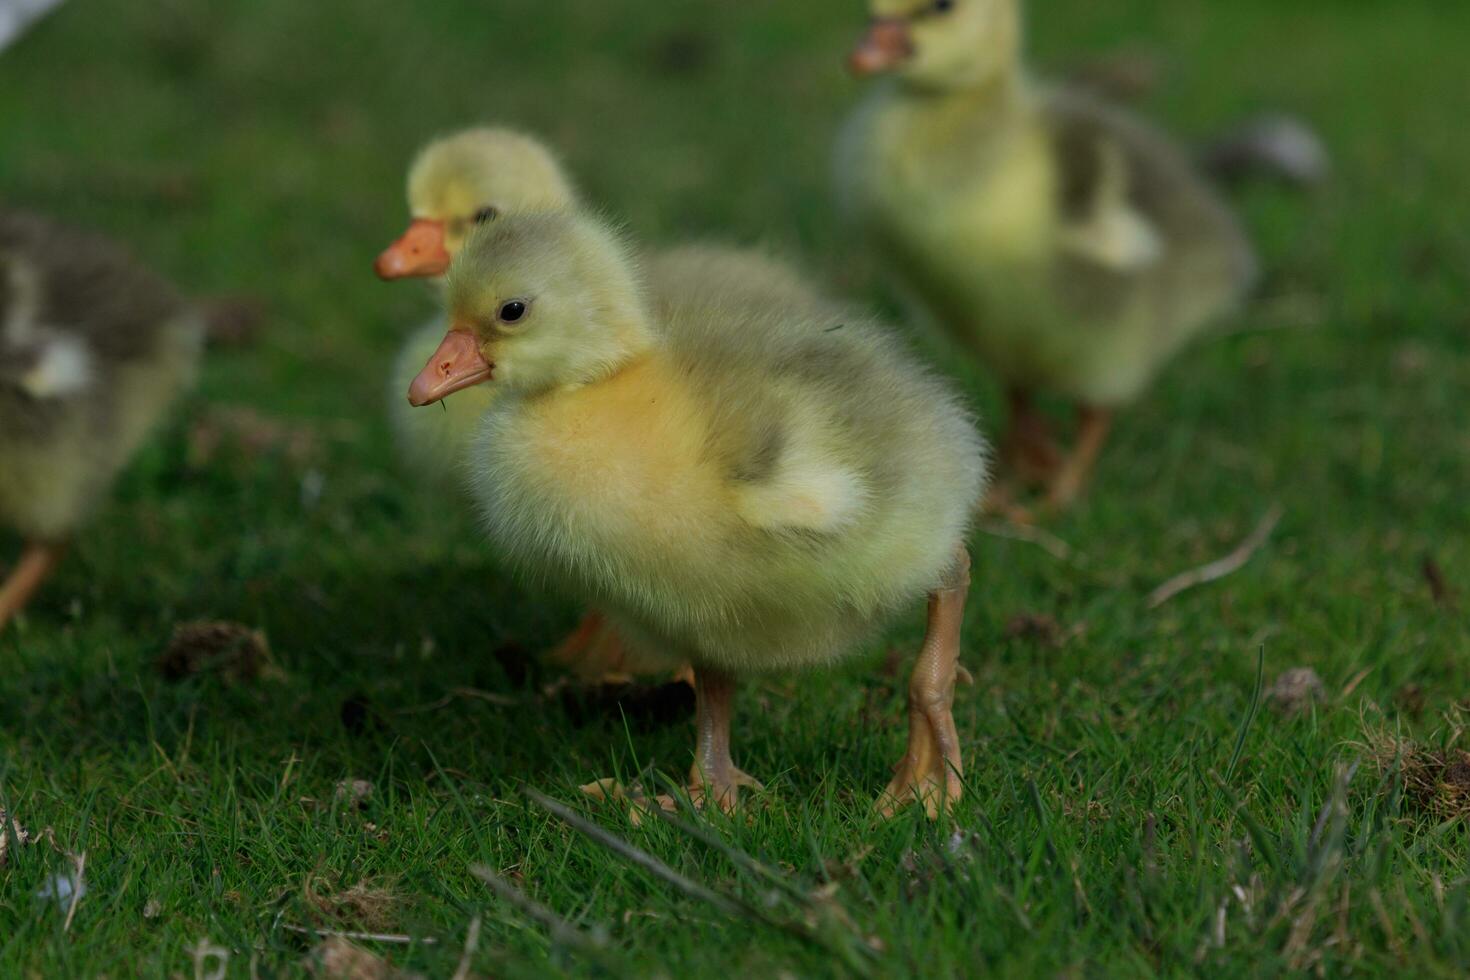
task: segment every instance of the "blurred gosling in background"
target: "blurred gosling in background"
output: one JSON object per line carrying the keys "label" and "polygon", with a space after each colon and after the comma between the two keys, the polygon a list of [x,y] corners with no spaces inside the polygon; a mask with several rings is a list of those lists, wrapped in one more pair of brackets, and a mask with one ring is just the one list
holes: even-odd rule
{"label": "blurred gosling in background", "polygon": [[[425,278],[440,282],[471,230],[508,214],[549,210],[573,205],[578,197],[573,182],[550,149],[535,138],[506,128],[486,127],[463,131],[432,142],[421,150],[408,175],[408,200],[412,221],[406,233],[381,254],[375,268],[382,279]],[[652,299],[660,316],[694,316],[723,306],[747,305],[773,310],[829,310],[831,302],[790,268],[756,251],[715,245],[689,245],[654,253],[647,261]],[[445,487],[459,486],[465,476],[465,455],[479,422],[496,394],[493,386],[477,386],[441,403],[442,411],[416,411],[404,399],[404,392],[436,350],[444,334],[441,317],[413,332],[397,357],[390,386],[389,409],[399,455],[420,480]],[[632,674],[661,671],[666,665],[660,657],[647,658],[629,649],[597,613],[591,613],[547,659],[587,680],[622,681]]]}
{"label": "blurred gosling in background", "polygon": [[476,231],[451,271],[451,331],[410,390],[413,403],[423,406],[480,384],[500,389],[472,455],[478,508],[496,546],[518,567],[610,611],[618,629],[647,647],[695,664],[699,736],[689,785],[695,797],[730,809],[744,786],[759,785],[733,764],[729,734],[735,679],[756,672],[831,665],[907,604],[930,597],[929,632],[913,676],[909,751],[880,802],[885,814],[918,800],[934,813],[960,796],[961,745],[951,711],[968,577],[964,538],[985,481],[984,445],[957,397],[902,349],[891,333],[838,307],[753,308],[740,302],[660,317],[625,241],[600,221],[568,212],[507,217]]}
{"label": "blurred gosling in background", "polygon": [[66,543],[99,508],[118,475],[173,402],[194,380],[203,340],[203,323],[171,286],[106,241],[32,215],[0,210],[0,522],[19,533],[26,542],[20,561],[0,588],[0,629],[23,608],[59,562]]}
{"label": "blurred gosling in background", "polygon": [[[1078,90],[1037,85],[1022,63],[1022,12],[1018,0],[871,0],[871,28],[850,59],[859,76],[889,73],[848,123],[837,153],[839,192],[845,208],[867,232],[885,267],[929,316],[995,373],[1007,388],[1011,420],[1000,453],[1012,477],[1044,485],[1051,509],[1066,508],[1080,495],[1106,439],[1116,409],[1137,398],[1169,358],[1202,329],[1240,303],[1257,277],[1255,255],[1234,217],[1177,146],[1143,122]],[[1079,431],[1071,453],[1059,453],[1032,399],[1040,391],[1063,396],[1079,406]]]}

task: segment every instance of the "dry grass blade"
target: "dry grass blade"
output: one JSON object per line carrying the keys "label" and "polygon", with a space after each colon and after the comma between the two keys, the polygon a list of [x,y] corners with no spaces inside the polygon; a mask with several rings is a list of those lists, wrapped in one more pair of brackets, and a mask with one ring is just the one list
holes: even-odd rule
{"label": "dry grass blade", "polygon": [[401,709],[396,713],[403,715],[426,713],[442,709],[457,700],[476,700],[502,707],[513,707],[521,704],[523,699],[467,687],[456,687],[451,689],[442,698],[427,704]]}
{"label": "dry grass blade", "polygon": [[1059,561],[1077,564],[1085,564],[1087,560],[1086,556],[1078,552],[1067,543],[1055,535],[1043,529],[1027,525],[1004,521],[984,521],[976,526],[980,532],[993,537],[1037,545]]}
{"label": "dry grass blade", "polygon": [[[755,921],[819,948],[839,958],[857,974],[866,975],[868,971],[864,962],[854,959],[850,946],[830,942],[812,930],[795,923],[777,920],[739,899],[713,891],[681,874],[654,856],[583,818],[565,806],[530,787],[523,787],[523,792],[530,800],[587,837],[618,854],[689,896],[707,902],[726,914]],[[728,854],[734,851],[722,844],[712,844]],[[663,813],[660,807],[653,807],[652,812]],[[864,947],[858,947],[870,955],[872,951]],[[805,905],[808,900],[804,895],[802,900]],[[755,865],[759,863],[745,857]]]}
{"label": "dry grass blade", "polygon": [[526,895],[518,888],[484,865],[474,865],[469,868],[471,874],[488,886],[497,897],[510,904],[547,929],[557,944],[601,956],[604,952],[604,945],[601,940],[573,926],[555,912]]}
{"label": "dry grass blade", "polygon": [[1230,554],[1218,560],[1175,576],[1148,595],[1147,605],[1149,609],[1156,609],[1182,593],[1196,587],[1219,580],[1241,569],[1270,538],[1285,513],[1280,503],[1273,505],[1250,535]]}
{"label": "dry grass blade", "polygon": [[465,944],[460,960],[451,980],[465,980],[469,975],[470,965],[478,946],[481,924],[481,919],[478,915],[473,917],[468,928]]}
{"label": "dry grass blade", "polygon": [[366,941],[400,945],[418,944],[433,945],[437,943],[436,939],[429,937],[418,937],[402,934],[310,928],[289,924],[283,924],[279,927],[286,931],[321,938],[337,938],[355,941]]}
{"label": "dry grass blade", "polygon": [[585,819],[560,803],[529,787],[522,790],[530,800],[590,839],[625,858],[671,886],[691,897],[701,900],[731,915],[754,915],[754,910],[733,899],[713,891],[679,873],[659,859]]}
{"label": "dry grass blade", "polygon": [[774,886],[788,896],[805,905],[814,904],[809,894],[782,875],[759,861],[749,854],[733,846],[716,835],[661,808],[655,807],[650,811],[659,819],[707,847],[717,851],[737,866]]}
{"label": "dry grass blade", "polygon": [[86,859],[86,852],[71,856],[74,863],[74,875],[71,895],[63,928],[63,933],[69,933],[81,898],[85,891],[84,878]]}

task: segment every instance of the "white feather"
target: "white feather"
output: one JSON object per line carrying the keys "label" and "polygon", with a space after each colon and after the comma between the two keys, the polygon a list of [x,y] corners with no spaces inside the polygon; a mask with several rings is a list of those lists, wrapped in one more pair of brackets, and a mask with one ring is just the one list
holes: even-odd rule
{"label": "white feather", "polygon": [[60,398],[76,394],[89,388],[94,378],[92,355],[84,343],[72,337],[58,336],[46,341],[37,364],[21,378],[21,388],[36,399]]}
{"label": "white feather", "polygon": [[851,525],[857,518],[868,495],[860,478],[848,469],[827,460],[796,457],[788,459],[770,481],[749,487],[739,497],[740,514],[752,525],[772,530],[786,529],[834,533]]}

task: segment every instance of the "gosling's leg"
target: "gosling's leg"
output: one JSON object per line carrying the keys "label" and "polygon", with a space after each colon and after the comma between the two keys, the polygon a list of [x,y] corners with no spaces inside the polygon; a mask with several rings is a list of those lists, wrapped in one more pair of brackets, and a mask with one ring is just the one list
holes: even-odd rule
{"label": "gosling's leg", "polygon": [[1113,409],[1083,406],[1078,409],[1079,426],[1076,446],[1063,463],[1049,489],[1047,501],[1048,508],[1054,511],[1065,510],[1076,502],[1085,488],[1110,433],[1115,416]]}
{"label": "gosling's leg", "polygon": [[937,818],[941,809],[948,810],[961,797],[963,768],[960,742],[952,711],[957,674],[964,607],[969,586],[970,558],[962,548],[956,556],[956,569],[951,583],[930,595],[926,637],[912,675],[909,692],[910,735],[906,754],[896,768],[894,777],[878,801],[877,809],[887,819],[911,803],[921,802],[931,819]]}
{"label": "gosling's leg", "polygon": [[[668,671],[668,661],[641,655],[624,641],[612,623],[601,612],[589,611],[570,635],[554,649],[545,655],[545,661],[573,673],[579,681],[596,684],[624,684],[632,682],[636,676],[657,675]],[[692,667],[686,664],[671,671],[668,682],[695,685]]]}
{"label": "gosling's leg", "polygon": [[740,788],[747,786],[762,790],[762,784],[736,767],[730,753],[730,728],[735,681],[721,671],[701,668],[695,672],[697,743],[695,761],[690,774],[689,790],[692,800],[700,807],[712,802],[726,812],[733,811],[738,804]]}
{"label": "gosling's leg", "polygon": [[576,675],[580,680],[599,683],[624,683],[630,679],[626,669],[626,649],[613,627],[601,613],[589,611],[570,635],[545,657],[547,661]]}
{"label": "gosling's leg", "polygon": [[1030,391],[1013,387],[1007,394],[1009,412],[1006,432],[1000,443],[1000,477],[987,493],[981,508],[982,516],[997,517],[1019,524],[1031,524],[1035,520],[1031,509],[1022,502],[1028,488],[1047,484],[1055,475],[1061,463],[1061,454],[1053,438],[1048,420],[1036,409]]}
{"label": "gosling's leg", "polygon": [[0,631],[4,628],[13,617],[23,610],[45,580],[59,564],[65,550],[64,544],[35,541],[28,543],[16,567],[0,589]]}
{"label": "gosling's leg", "polygon": [[1062,455],[1053,438],[1050,425],[1044,414],[1037,410],[1030,392],[1022,389],[1011,389],[1008,393],[1009,420],[1007,433],[1002,443],[1002,459],[1008,471],[1022,482],[1030,485],[1044,484],[1055,476],[1062,461]]}

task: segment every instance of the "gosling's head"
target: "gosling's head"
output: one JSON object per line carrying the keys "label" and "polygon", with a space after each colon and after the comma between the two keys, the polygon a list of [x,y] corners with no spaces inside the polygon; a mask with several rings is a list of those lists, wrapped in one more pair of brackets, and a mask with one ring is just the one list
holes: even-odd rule
{"label": "gosling's head", "polygon": [[528,136],[502,128],[478,128],[437,140],[422,149],[409,171],[407,194],[412,220],[407,232],[379,256],[375,268],[382,279],[443,276],[472,229],[507,212],[553,209],[572,205],[576,193],[559,162],[543,144]]}
{"label": "gosling's head", "polygon": [[467,387],[488,383],[528,394],[591,383],[607,376],[651,345],[652,336],[635,264],[619,234],[601,221],[565,211],[505,215],[473,231],[452,266],[447,279],[451,329],[439,349],[410,387],[409,400],[415,406],[429,405]]}
{"label": "gosling's head", "polygon": [[957,90],[984,86],[1012,71],[1019,57],[1022,25],[1020,0],[870,0],[871,23],[867,34],[850,56],[849,66],[860,78],[890,72],[916,87],[935,90]]}

